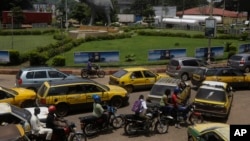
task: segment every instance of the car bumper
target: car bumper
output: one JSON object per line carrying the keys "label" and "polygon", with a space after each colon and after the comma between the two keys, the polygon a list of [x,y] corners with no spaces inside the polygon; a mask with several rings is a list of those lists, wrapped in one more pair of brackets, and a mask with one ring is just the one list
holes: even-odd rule
{"label": "car bumper", "polygon": [[201,116],[210,117],[223,118],[227,118],[228,117],[228,113],[223,113],[214,111],[210,111],[199,109],[195,109],[196,112],[199,112],[203,115]]}

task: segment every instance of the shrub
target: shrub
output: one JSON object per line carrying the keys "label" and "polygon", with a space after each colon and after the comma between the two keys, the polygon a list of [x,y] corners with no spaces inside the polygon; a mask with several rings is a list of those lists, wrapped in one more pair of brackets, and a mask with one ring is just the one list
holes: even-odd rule
{"label": "shrub", "polygon": [[53,58],[52,61],[52,65],[55,66],[65,66],[66,63],[64,62],[66,61],[65,57],[61,56],[57,56]]}
{"label": "shrub", "polygon": [[46,65],[46,60],[47,62],[48,58],[46,55],[38,53],[39,52],[31,52],[29,55],[30,66],[39,66]]}
{"label": "shrub", "polygon": [[237,54],[236,53],[235,51],[229,51],[228,55],[228,59],[233,55]]}

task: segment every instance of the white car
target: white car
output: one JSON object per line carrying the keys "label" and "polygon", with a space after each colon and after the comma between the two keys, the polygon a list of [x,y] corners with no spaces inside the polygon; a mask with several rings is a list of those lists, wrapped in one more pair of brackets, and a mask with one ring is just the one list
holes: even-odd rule
{"label": "white car", "polygon": [[[33,113],[34,115],[34,108],[36,107],[26,108],[20,108],[15,106],[8,103],[0,103],[0,125],[13,124],[21,124],[23,127],[25,131],[25,132],[29,132],[31,129],[30,120]],[[41,112],[38,116],[41,121],[44,122],[46,119],[48,112],[48,108],[46,107],[41,107]]]}

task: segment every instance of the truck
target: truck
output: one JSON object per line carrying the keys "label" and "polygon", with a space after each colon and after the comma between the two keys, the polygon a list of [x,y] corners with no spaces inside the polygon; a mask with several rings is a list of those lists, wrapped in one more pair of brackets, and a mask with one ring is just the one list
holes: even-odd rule
{"label": "truck", "polygon": [[134,14],[118,14],[118,22],[123,23],[134,23],[136,18]]}
{"label": "truck", "polygon": [[[22,11],[24,17],[24,21],[23,19],[22,24],[29,24],[40,23],[44,23],[51,24],[52,22],[52,13],[50,12],[44,12],[28,11]],[[2,24],[10,24],[12,23],[12,19],[11,14],[12,16],[12,11],[3,11],[2,14]]]}

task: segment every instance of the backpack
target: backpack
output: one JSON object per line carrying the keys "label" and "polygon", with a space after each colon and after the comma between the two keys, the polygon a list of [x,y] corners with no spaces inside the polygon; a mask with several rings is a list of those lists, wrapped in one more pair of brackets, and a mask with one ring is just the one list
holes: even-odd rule
{"label": "backpack", "polygon": [[139,113],[141,108],[142,102],[141,100],[136,100],[133,105],[132,109],[130,109],[134,112]]}

